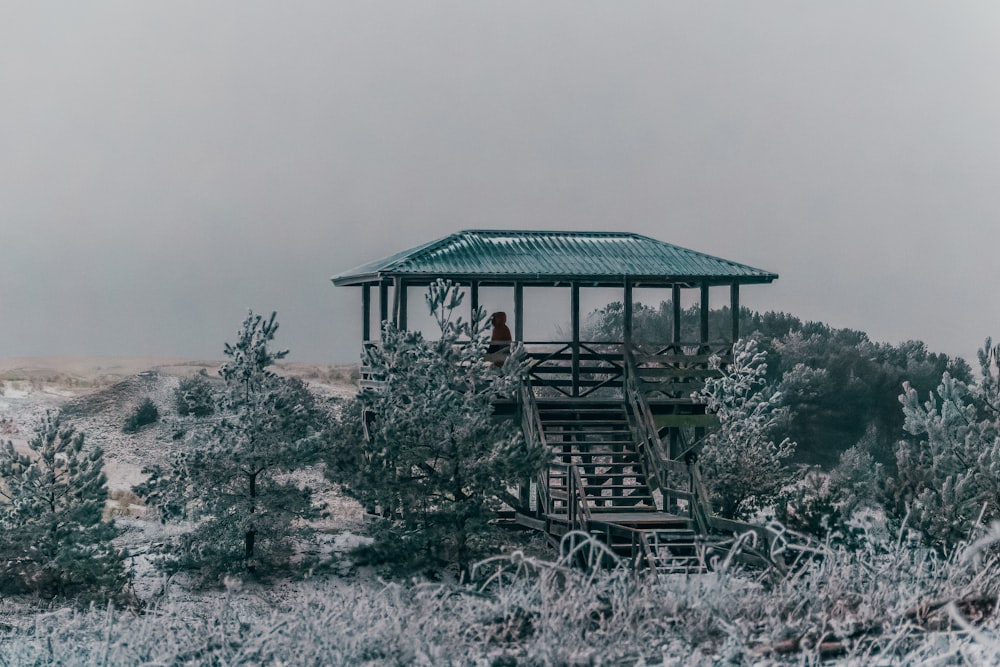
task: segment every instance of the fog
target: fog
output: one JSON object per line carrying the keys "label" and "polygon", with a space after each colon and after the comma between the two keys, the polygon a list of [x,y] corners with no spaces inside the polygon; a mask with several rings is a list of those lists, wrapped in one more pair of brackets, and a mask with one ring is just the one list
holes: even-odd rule
{"label": "fog", "polygon": [[360,290],[332,287],[329,276],[379,257],[467,228],[627,230],[775,272],[778,282],[744,289],[742,304],[867,331],[876,340],[923,339],[932,350],[971,357],[986,335],[1000,336],[1000,312],[993,297],[1000,280],[1000,129],[1000,4],[972,2],[629,2],[120,2],[0,3],[0,355],[141,355],[218,358],[248,309],[279,312],[279,341],[297,361],[354,361],[361,335]]}

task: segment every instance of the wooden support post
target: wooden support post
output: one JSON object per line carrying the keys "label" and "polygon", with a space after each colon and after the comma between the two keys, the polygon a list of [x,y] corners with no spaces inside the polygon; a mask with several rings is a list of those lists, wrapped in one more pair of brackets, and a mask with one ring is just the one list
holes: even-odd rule
{"label": "wooden support post", "polygon": [[672,285],[672,299],[673,321],[672,341],[675,345],[681,343],[681,292],[680,285],[676,283]]}
{"label": "wooden support post", "polygon": [[365,344],[371,340],[371,291],[369,283],[362,286],[362,339]]}
{"label": "wooden support post", "polygon": [[701,284],[700,322],[700,341],[703,345],[708,342],[709,338],[709,285],[707,281],[703,281]]}
{"label": "wooden support post", "polygon": [[625,348],[623,352],[627,353],[631,349],[633,333],[633,286],[631,280],[626,277],[624,286],[623,317],[623,343]]}
{"label": "wooden support post", "polygon": [[477,312],[479,308],[479,282],[473,279],[470,283],[470,322],[475,321]]}
{"label": "wooden support post", "polygon": [[572,338],[572,396],[579,397],[580,365],[580,288],[578,283],[574,282],[571,285],[571,316]]}
{"label": "wooden support post", "polygon": [[523,304],[523,284],[519,282],[514,285],[514,315],[515,323],[514,340],[523,342],[524,338],[523,315],[524,311]]}
{"label": "wooden support post", "polygon": [[734,282],[731,286],[730,293],[732,317],[732,342],[735,343],[740,337],[740,310],[739,283]]}
{"label": "wooden support post", "polygon": [[383,323],[387,321],[389,317],[388,305],[389,301],[388,293],[389,285],[385,280],[379,283],[379,322],[380,338],[382,335],[382,329]]}
{"label": "wooden support post", "polygon": [[397,277],[394,282],[394,292],[393,321],[399,330],[405,330],[407,325],[406,319],[407,307],[407,286],[403,278]]}

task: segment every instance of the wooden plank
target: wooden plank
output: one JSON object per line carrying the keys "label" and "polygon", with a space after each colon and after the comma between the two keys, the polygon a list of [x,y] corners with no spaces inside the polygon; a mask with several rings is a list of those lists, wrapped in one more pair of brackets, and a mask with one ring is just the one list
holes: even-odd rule
{"label": "wooden plank", "polygon": [[670,427],[672,428],[699,427],[717,426],[719,422],[718,416],[709,414],[675,415],[665,415],[654,415],[654,422],[658,428]]}
{"label": "wooden plank", "polygon": [[673,313],[672,334],[672,342],[679,343],[681,339],[681,305],[680,301],[681,291],[680,285],[676,284],[672,284],[672,309]]}
{"label": "wooden plank", "polygon": [[698,382],[650,382],[640,384],[640,389],[645,392],[657,392],[669,394],[684,393],[688,394],[699,391],[704,387],[704,383]]}
{"label": "wooden plank", "polygon": [[645,525],[657,523],[687,523],[690,519],[685,516],[663,512],[591,512],[591,520],[614,524],[645,524]]}
{"label": "wooden plank", "polygon": [[630,348],[633,334],[633,290],[631,280],[626,277],[624,288],[623,302],[624,306],[623,311],[623,341],[626,349]]}
{"label": "wooden plank", "polygon": [[739,283],[734,282],[730,288],[730,294],[732,321],[732,325],[731,336],[734,343],[740,338],[740,310]]}
{"label": "wooden plank", "polygon": [[700,341],[702,344],[709,342],[709,283],[704,280],[701,284],[700,323]]}
{"label": "wooden plank", "polygon": [[523,316],[524,312],[523,303],[523,284],[519,282],[514,285],[514,311],[515,325],[514,340],[523,341],[524,336],[523,331]]}
{"label": "wooden plank", "polygon": [[389,319],[388,306],[388,291],[389,287],[388,283],[383,281],[379,286],[379,325],[380,339],[382,336],[382,323]]}
{"label": "wooden plank", "polygon": [[573,357],[572,361],[573,373],[572,396],[579,396],[579,373],[580,351],[580,299],[579,284],[575,282],[571,286],[571,317],[572,339],[572,351]]}
{"label": "wooden plank", "polygon": [[514,519],[515,523],[522,525],[535,530],[545,531],[547,526],[546,521],[532,518],[518,512],[515,512]]}
{"label": "wooden plank", "polygon": [[694,368],[690,369],[674,368],[657,368],[641,367],[636,369],[636,375],[641,378],[647,381],[657,378],[688,379],[703,379],[707,377],[721,377],[722,373],[717,369],[700,369]]}
{"label": "wooden plank", "polygon": [[369,284],[362,285],[362,338],[363,344],[371,340],[371,288]]}
{"label": "wooden plank", "polygon": [[719,357],[722,363],[726,363],[732,359],[731,354],[670,354],[652,355],[638,354],[634,357],[636,364],[659,364],[664,367],[700,364],[705,365],[714,357]]}

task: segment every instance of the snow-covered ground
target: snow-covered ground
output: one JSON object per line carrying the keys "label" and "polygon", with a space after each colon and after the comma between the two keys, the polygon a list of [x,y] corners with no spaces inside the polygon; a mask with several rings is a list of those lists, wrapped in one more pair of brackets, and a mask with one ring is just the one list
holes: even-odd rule
{"label": "snow-covered ground", "polygon": [[[86,446],[103,448],[109,498],[107,512],[125,530],[118,542],[131,553],[140,554],[131,561],[136,571],[136,590],[142,597],[163,589],[163,583],[145,555],[149,545],[159,542],[185,527],[165,525],[149,514],[132,490],[148,477],[141,471],[151,465],[167,462],[187,431],[195,425],[195,418],[178,416],[174,407],[174,391],[182,379],[205,370],[210,378],[217,378],[218,362],[127,358],[118,359],[48,358],[0,360],[0,441],[10,441],[22,451],[47,412],[61,411],[64,422],[84,433]],[[356,502],[337,493],[317,466],[295,473],[314,490],[328,509],[325,517],[317,522],[323,549],[332,552],[347,552],[356,542],[364,520],[363,510]],[[351,367],[291,363],[278,366],[279,373],[301,377],[319,397],[344,398],[356,393]],[[122,427],[137,405],[148,397],[157,405],[161,417],[156,423],[127,435]]]}
{"label": "snow-covered ground", "polygon": [[[212,378],[218,363],[180,360],[0,360],[0,437],[23,447],[46,410],[62,410],[67,420],[86,434],[87,442],[104,450],[110,494],[109,511],[124,531],[117,541],[133,555],[136,596],[146,604],[143,613],[111,609],[79,610],[65,603],[0,597],[0,665],[89,664],[543,665],[879,664],[998,664],[997,559],[936,558],[931,552],[893,543],[881,550],[832,551],[783,578],[767,572],[722,571],[648,579],[626,571],[589,574],[519,552],[495,558],[481,568],[478,581],[493,582],[487,593],[451,582],[384,582],[370,570],[356,568],[346,554],[363,539],[364,515],[358,504],[339,495],[316,467],[299,473],[321,492],[331,511],[319,526],[319,549],[330,556],[334,571],[313,577],[259,584],[228,579],[220,590],[196,590],[184,576],[165,577],[143,552],[186,527],[156,521],[128,491],[143,479],[142,467],[166,460],[182,440],[176,436],[192,424],[173,410],[172,393],[182,378],[205,368]],[[282,371],[302,377],[322,397],[344,397],[354,394],[351,367],[288,365]],[[157,424],[130,435],[121,431],[127,415],[147,396],[161,409]]]}
{"label": "snow-covered ground", "polygon": [[[205,370],[211,378],[217,378],[216,372],[221,362],[142,358],[73,358],[54,357],[0,359],[0,439],[11,441],[22,449],[47,411],[64,410],[66,420],[85,434],[87,443],[103,448],[109,492],[113,494],[127,491],[145,479],[141,468],[168,460],[178,434],[191,426],[192,420],[177,416],[173,406],[173,393],[181,379]],[[318,396],[347,398],[356,392],[351,367],[288,362],[278,367],[280,373],[302,378]],[[122,427],[129,415],[144,398],[151,398],[161,412],[159,422],[134,434],[123,434]]]}

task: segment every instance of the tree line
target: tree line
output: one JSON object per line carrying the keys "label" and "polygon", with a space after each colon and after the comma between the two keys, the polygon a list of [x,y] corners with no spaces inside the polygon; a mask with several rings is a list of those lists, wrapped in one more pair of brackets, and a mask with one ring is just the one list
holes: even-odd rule
{"label": "tree line", "polygon": [[[441,333],[436,341],[384,322],[381,346],[366,348],[364,362],[383,381],[384,391],[363,391],[353,399],[332,402],[316,397],[302,381],[277,375],[272,367],[288,353],[275,347],[276,316],[247,315],[214,382],[204,375],[184,380],[175,393],[175,410],[186,426],[168,463],[147,467],[147,481],[134,490],[163,522],[188,521],[191,529],[157,547],[157,564],[165,573],[188,571],[210,586],[231,575],[263,579],[322,567],[307,545],[317,538],[312,522],[326,509],[296,472],[316,466],[345,494],[358,500],[372,517],[372,542],[357,554],[372,563],[389,563],[403,571],[455,571],[460,577],[477,560],[494,553],[504,538],[493,519],[516,485],[545,466],[548,453],[529,446],[513,420],[493,418],[492,399],[512,395],[527,365],[516,352],[499,369],[480,362],[490,342],[485,311],[465,320],[459,315],[462,295],[457,285],[442,281],[431,286],[425,299]],[[1000,394],[997,379],[997,348],[987,339],[976,375],[964,361],[929,352],[923,343],[875,344],[862,332],[834,328],[783,314],[742,311],[741,318],[747,337],[735,346],[733,359],[699,392],[720,423],[706,435],[699,461],[716,513],[737,518],[758,518],[768,512],[791,527],[827,537],[837,532],[849,544],[849,519],[860,510],[881,509],[892,525],[916,530],[926,544],[946,553],[983,523],[1000,517]],[[107,498],[102,452],[56,413],[41,422],[24,452],[5,442],[0,457],[0,590],[83,598],[126,595],[129,580],[128,555],[113,542],[121,528],[101,515]],[[672,308],[665,302],[657,308],[636,305],[634,331],[639,344],[652,344],[671,327]],[[622,305],[611,304],[587,318],[589,336],[613,340]],[[724,308],[710,313],[716,328],[728,326],[729,312]],[[682,311],[686,328],[698,319],[696,309]]]}

